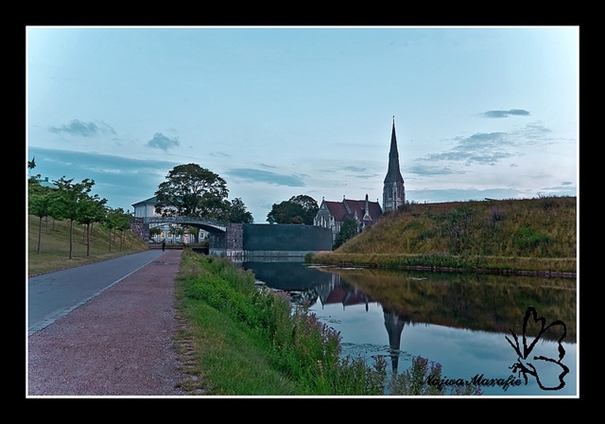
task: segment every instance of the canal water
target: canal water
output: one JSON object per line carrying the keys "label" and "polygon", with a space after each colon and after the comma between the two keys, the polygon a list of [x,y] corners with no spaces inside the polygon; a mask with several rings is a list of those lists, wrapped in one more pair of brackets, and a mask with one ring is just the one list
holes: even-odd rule
{"label": "canal water", "polygon": [[306,302],[321,321],[340,333],[343,356],[360,357],[372,365],[378,355],[386,358],[389,373],[402,373],[410,367],[413,358],[419,356],[442,365],[442,384],[451,388],[463,381],[479,381],[484,396],[519,396],[574,397],[578,395],[577,302],[576,279],[478,274],[380,270],[355,268],[349,269],[307,266],[299,260],[283,262],[265,260],[240,264],[270,287],[290,292],[295,302]]}

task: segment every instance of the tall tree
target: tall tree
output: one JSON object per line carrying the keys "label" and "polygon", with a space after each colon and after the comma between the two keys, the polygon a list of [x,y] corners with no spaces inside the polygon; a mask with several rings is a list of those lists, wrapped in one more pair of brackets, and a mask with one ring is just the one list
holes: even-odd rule
{"label": "tall tree", "polygon": [[229,216],[229,222],[234,223],[253,223],[253,218],[251,212],[247,211],[246,207],[244,203],[241,198],[236,198],[231,202],[231,206]]}
{"label": "tall tree", "polygon": [[55,216],[61,219],[68,219],[70,223],[69,252],[69,259],[72,259],[73,247],[73,222],[77,219],[80,208],[80,203],[84,201],[88,196],[94,184],[93,180],[86,178],[80,183],[73,183],[73,179],[66,179],[65,176],[58,180],[52,182],[58,187],[56,193],[56,202],[54,203],[57,207],[57,211]]}
{"label": "tall tree", "polygon": [[[110,209],[112,208],[107,208],[106,216],[102,224],[109,229],[109,249],[111,252],[111,247],[113,242],[115,245],[115,236],[117,231],[121,232],[120,233],[120,249],[121,251],[124,236],[124,232],[131,228],[132,215],[126,212],[122,208]],[[113,234],[113,241],[112,238],[112,232]]]}
{"label": "tall tree", "polygon": [[225,180],[213,172],[194,163],[179,165],[170,170],[166,177],[166,181],[160,183],[155,194],[157,201],[155,209],[157,213],[167,216],[177,215],[182,216],[197,216],[216,219],[220,219],[228,208],[227,200],[228,192]]}
{"label": "tall tree", "polygon": [[288,201],[283,201],[278,204],[273,204],[271,211],[267,214],[267,221],[271,223],[286,224],[298,224],[313,225],[313,220],[319,209],[317,202],[312,197],[305,195],[292,196]]}
{"label": "tall tree", "polygon": [[92,196],[88,195],[82,198],[78,205],[78,212],[75,220],[80,224],[86,225],[86,241],[87,251],[86,256],[90,256],[90,238],[92,226],[94,223],[102,221],[106,215],[105,206],[107,199],[100,199],[98,195],[96,194]]}
{"label": "tall tree", "polygon": [[333,248],[335,249],[342,245],[346,241],[356,236],[359,232],[359,228],[358,224],[355,219],[349,217],[345,217],[341,225],[339,234],[337,236]]}
{"label": "tall tree", "polygon": [[52,212],[53,202],[53,189],[40,186],[38,178],[30,178],[28,185],[28,213],[39,218],[39,226],[37,246],[37,254],[40,254],[41,248],[41,239],[42,219],[49,216]]}

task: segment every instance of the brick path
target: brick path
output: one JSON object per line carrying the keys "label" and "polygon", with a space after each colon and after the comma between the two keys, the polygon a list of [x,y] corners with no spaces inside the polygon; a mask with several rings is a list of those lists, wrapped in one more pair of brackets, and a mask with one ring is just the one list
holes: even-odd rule
{"label": "brick path", "polygon": [[179,268],[181,250],[168,250],[155,260],[47,327],[28,337],[27,396],[172,396],[185,394],[178,387],[182,379],[172,337],[176,333],[177,323],[174,307],[174,281]]}

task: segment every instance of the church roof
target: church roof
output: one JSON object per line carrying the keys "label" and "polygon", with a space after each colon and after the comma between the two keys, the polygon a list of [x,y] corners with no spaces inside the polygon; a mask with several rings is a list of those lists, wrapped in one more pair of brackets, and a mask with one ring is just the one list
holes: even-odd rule
{"label": "church roof", "polygon": [[[366,200],[353,200],[344,198],[342,202],[328,201],[323,201],[331,215],[333,216],[336,221],[342,222],[345,217],[357,217],[358,220],[363,220],[366,213],[365,206]],[[369,215],[372,220],[375,220],[382,215],[382,210],[378,202],[368,202]]]}
{"label": "church roof", "polygon": [[336,221],[343,221],[348,214],[344,204],[342,202],[328,201],[323,201],[331,215],[333,216]]}
{"label": "church roof", "polygon": [[368,211],[365,210],[365,200],[354,200],[344,199],[344,201],[351,211],[351,215],[357,215],[358,219],[362,220],[367,212],[368,212],[371,219],[375,220],[382,215],[382,210],[378,202],[368,202]]}

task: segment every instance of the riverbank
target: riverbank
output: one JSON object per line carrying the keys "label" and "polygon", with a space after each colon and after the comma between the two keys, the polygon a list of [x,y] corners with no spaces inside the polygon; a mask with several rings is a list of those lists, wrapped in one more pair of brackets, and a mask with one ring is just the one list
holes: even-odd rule
{"label": "riverbank", "polygon": [[418,204],[405,204],[395,212],[385,213],[374,225],[347,241],[333,252],[321,252],[307,257],[307,261],[325,265],[371,267],[527,275],[576,277],[577,268],[577,197],[546,197],[533,199],[516,199]]}
{"label": "riverbank", "polygon": [[549,277],[576,278],[577,268],[577,258],[545,258],[482,256],[467,256],[440,254],[379,254],[345,253],[337,252],[321,252],[305,257],[306,262],[326,266],[405,269],[413,270],[488,273],[510,275],[531,275]]}

